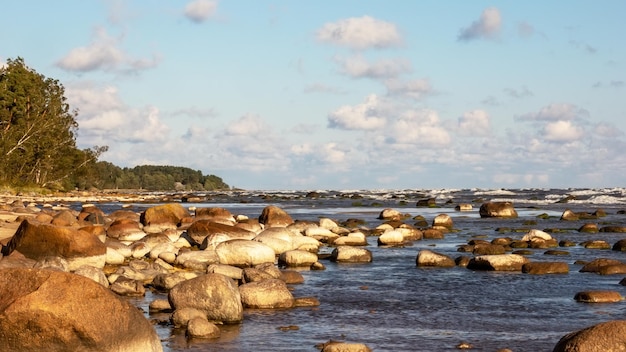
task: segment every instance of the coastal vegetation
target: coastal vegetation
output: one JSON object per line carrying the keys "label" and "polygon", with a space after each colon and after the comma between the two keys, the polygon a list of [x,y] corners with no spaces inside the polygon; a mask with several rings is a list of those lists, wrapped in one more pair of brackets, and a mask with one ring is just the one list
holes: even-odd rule
{"label": "coastal vegetation", "polygon": [[182,190],[212,190],[230,188],[220,177],[212,175],[203,175],[201,171],[177,166],[161,166],[147,165],[130,168],[121,168],[109,162],[98,160],[100,156],[108,150],[107,146],[95,146],[84,149],[78,148],[76,143],[78,110],[71,108],[67,102],[64,86],[57,80],[46,77],[26,65],[23,58],[9,59],[0,68],[0,186],[6,189],[74,190],[107,189]]}

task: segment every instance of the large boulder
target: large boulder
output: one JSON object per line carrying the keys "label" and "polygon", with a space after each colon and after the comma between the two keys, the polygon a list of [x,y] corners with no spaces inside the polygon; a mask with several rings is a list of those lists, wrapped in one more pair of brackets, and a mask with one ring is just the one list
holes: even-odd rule
{"label": "large boulder", "polygon": [[231,265],[239,267],[250,267],[264,263],[275,263],[275,253],[272,248],[260,242],[249,240],[241,240],[237,239],[223,242],[218,245],[215,250],[219,259],[219,263],[222,264]]}
{"label": "large boulder", "polygon": [[318,257],[317,254],[306,251],[300,250],[292,250],[281,253],[278,260],[279,265],[287,267],[309,267],[318,261]]}
{"label": "large boulder", "polygon": [[347,246],[339,246],[333,250],[330,257],[331,261],[337,262],[352,263],[368,263],[373,261],[372,252],[364,248]]}
{"label": "large boulder", "polygon": [[239,290],[237,286],[232,279],[220,274],[209,273],[179,283],[170,290],[168,297],[170,304],[174,309],[193,308],[204,312],[210,322],[231,324],[238,323],[243,320],[243,307]]}
{"label": "large boulder", "polygon": [[264,224],[266,228],[271,227],[286,227],[294,222],[291,216],[282,209],[276,206],[270,205],[263,209],[261,214],[259,217],[259,223]]}
{"label": "large boulder", "polygon": [[432,226],[434,228],[446,230],[449,230],[453,228],[453,221],[451,217],[447,214],[439,214],[433,219]]}
{"label": "large boulder", "polygon": [[70,227],[61,227],[48,224],[42,224],[28,220],[23,220],[15,234],[8,243],[3,250],[3,254],[7,255],[14,251],[17,251],[26,257],[31,259],[38,260],[52,256],[57,256],[65,259],[68,263],[68,270],[73,271],[84,265],[88,265],[103,268],[106,260],[107,247],[93,234]]}
{"label": "large boulder", "polygon": [[385,220],[401,220],[403,216],[403,214],[399,211],[395,209],[390,208],[386,208],[381,211],[378,217],[378,219]]}
{"label": "large boulder", "polygon": [[139,221],[133,219],[125,218],[119,218],[121,219],[114,220],[108,227],[106,231],[107,236],[111,238],[117,239],[121,241],[128,241],[132,242],[137,241],[145,237],[146,233],[143,231],[142,226]]}
{"label": "large boulder", "polygon": [[224,208],[218,207],[210,207],[206,208],[195,208],[195,219],[208,219],[220,223],[234,225],[236,222],[235,218],[232,213],[228,210]]}
{"label": "large boulder", "polygon": [[56,271],[19,268],[0,270],[0,329],[0,344],[4,351],[115,351],[121,352],[162,351],[161,343],[153,327],[138,309],[95,282],[82,276]]}
{"label": "large boulder", "polygon": [[266,309],[291,308],[294,303],[294,297],[286,286],[285,282],[279,279],[268,279],[244,284],[239,287],[243,306],[247,308]]}
{"label": "large boulder", "polygon": [[181,221],[181,220],[190,216],[189,212],[184,207],[178,203],[169,203],[151,207],[147,209],[140,215],[140,220],[144,227],[145,232],[150,228],[155,230],[150,232],[161,232],[158,230],[162,230],[172,228],[176,228]]}
{"label": "large boulder", "polygon": [[577,352],[581,351],[590,352],[626,351],[626,320],[616,320],[597,324],[575,332],[563,336],[554,348],[552,352]]}
{"label": "large boulder", "polygon": [[521,271],[523,265],[529,262],[528,258],[517,254],[502,254],[498,255],[490,255],[476,256],[469,261],[467,268],[472,270],[505,271]]}
{"label": "large boulder", "polygon": [[224,239],[253,239],[256,235],[256,233],[236,226],[220,223],[207,219],[201,219],[193,222],[187,229],[188,236],[197,244],[210,247],[205,242],[207,238],[211,236],[213,237],[221,235]]}
{"label": "large boulder", "polygon": [[416,265],[419,267],[452,267],[456,266],[455,260],[446,255],[434,252],[429,250],[423,249],[418,254],[416,258]]}
{"label": "large boulder", "polygon": [[481,205],[479,212],[481,218],[497,217],[510,218],[517,218],[518,215],[511,202],[486,202]]}

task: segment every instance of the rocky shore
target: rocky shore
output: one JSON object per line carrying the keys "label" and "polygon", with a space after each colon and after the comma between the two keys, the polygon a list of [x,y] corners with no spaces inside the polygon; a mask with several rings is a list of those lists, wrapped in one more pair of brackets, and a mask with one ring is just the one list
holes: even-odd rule
{"label": "rocky shore", "polygon": [[[254,219],[217,207],[184,208],[184,200],[161,195],[107,194],[74,194],[50,197],[0,196],[0,241],[3,247],[0,262],[0,344],[12,350],[49,351],[78,350],[103,351],[163,351],[163,346],[152,324],[161,324],[184,330],[187,338],[211,340],[220,336],[220,326],[244,323],[244,312],[248,309],[277,310],[319,306],[317,297],[294,297],[292,287],[305,281],[298,269],[324,271],[326,261],[368,265],[373,259],[372,252],[363,246],[373,239],[381,247],[403,246],[419,240],[442,238],[455,228],[450,215],[440,214],[427,224],[391,208],[383,209],[377,217],[381,224],[373,229],[320,217],[319,221],[299,221],[278,206],[268,206]],[[421,249],[414,260],[417,267],[446,268],[460,266],[479,271],[510,271],[536,275],[567,274],[570,267],[563,261],[531,261],[524,254],[524,249],[566,247],[546,232],[533,228],[519,240],[503,237],[488,241],[475,239],[458,245],[459,256],[453,257],[430,250]],[[553,351],[608,351],[624,345],[626,321],[610,321],[564,336]],[[165,313],[168,319],[148,321],[142,312],[128,303],[128,298],[145,296],[147,289],[167,294],[167,298],[150,301],[150,313]],[[510,218],[518,216],[511,202],[487,202],[481,205],[480,217]],[[581,271],[609,274],[626,272],[626,262],[598,259],[587,262]],[[581,291],[573,298],[582,303],[619,302],[624,299],[618,291]],[[370,351],[370,347],[357,341],[321,341],[317,348],[322,351]],[[120,209],[106,214],[97,206],[101,203],[121,203]],[[123,205],[142,202],[159,203],[139,212]],[[626,244],[590,243],[584,244],[626,251]],[[82,202],[81,210],[73,210],[63,204]],[[459,342],[457,349],[472,349],[471,343]],[[593,215],[564,212],[563,217]],[[618,232],[625,229],[614,226],[605,230]],[[579,231],[602,231],[588,226]],[[458,210],[472,208],[464,203]]]}

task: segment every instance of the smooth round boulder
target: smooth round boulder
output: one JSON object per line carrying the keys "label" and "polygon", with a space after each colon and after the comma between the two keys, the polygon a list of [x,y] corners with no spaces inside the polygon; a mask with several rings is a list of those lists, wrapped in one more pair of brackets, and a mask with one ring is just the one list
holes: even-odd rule
{"label": "smooth round boulder", "polygon": [[14,251],[17,251],[26,257],[31,259],[38,260],[51,256],[60,257],[66,260],[68,264],[68,270],[73,271],[84,265],[89,265],[101,268],[105,266],[107,247],[97,237],[89,233],[70,227],[63,227],[46,224],[42,224],[28,220],[23,220],[12,238],[3,249],[3,254],[7,255]]}
{"label": "smooth round boulder", "polygon": [[285,282],[279,279],[267,279],[269,280],[258,281],[244,284],[239,287],[243,306],[247,308],[260,309],[267,309],[290,308],[294,306],[294,297],[286,286]]}
{"label": "smooth round boulder", "polygon": [[532,229],[526,233],[522,238],[521,241],[529,242],[533,240],[534,239],[550,240],[552,240],[553,239],[551,235],[546,232],[540,230],[534,229]]}
{"label": "smooth round boulder", "polygon": [[373,351],[366,345],[361,343],[352,343],[336,341],[330,341],[325,343],[321,345],[321,352],[369,352]]}
{"label": "smooth round boulder", "polygon": [[402,232],[395,230],[391,230],[383,233],[379,236],[377,241],[379,246],[396,245],[402,244],[404,241],[404,236]]}
{"label": "smooth round boulder", "polygon": [[612,303],[619,302],[623,300],[623,298],[620,293],[616,291],[601,290],[599,291],[585,291],[576,293],[574,299],[579,302],[588,303]]}
{"label": "smooth round boulder", "polygon": [[194,221],[186,230],[188,236],[197,244],[203,245],[206,249],[207,246],[203,244],[208,237],[215,235],[222,235],[229,239],[246,239],[251,240],[257,235],[256,233],[237,226],[219,223],[206,219],[199,219],[201,220]]}
{"label": "smooth round boulder", "polygon": [[258,219],[261,224],[265,225],[266,228],[271,227],[286,227],[294,222],[291,216],[286,212],[282,209],[278,207],[273,205],[269,205],[263,209],[261,214]]}
{"label": "smooth round boulder", "polygon": [[232,279],[220,274],[209,273],[198,277],[181,282],[173,287],[168,294],[168,299],[171,305],[174,309],[191,308],[197,309],[204,312],[208,320],[212,322],[229,324],[240,323],[243,319],[243,308],[241,300],[241,296],[238,288]]}
{"label": "smooth round boulder", "polygon": [[161,342],[153,327],[138,309],[95,282],[82,276],[56,271],[18,268],[0,270],[0,320],[0,344],[3,350],[18,351],[117,351],[121,352],[162,351]]}
{"label": "smooth round boulder", "polygon": [[502,271],[521,271],[523,265],[529,262],[528,258],[517,254],[503,254],[499,255],[490,255],[476,256],[469,261],[467,268],[473,270]]}
{"label": "smooth round boulder", "polygon": [[569,267],[567,263],[563,262],[531,262],[523,265],[522,268],[522,272],[525,273],[538,275],[545,274],[565,274],[569,272]]}
{"label": "smooth round boulder", "polygon": [[453,228],[453,221],[451,217],[447,214],[439,214],[433,219],[432,226],[434,228],[442,228],[447,229],[449,230]]}
{"label": "smooth round boulder", "polygon": [[626,344],[626,320],[615,320],[597,324],[575,332],[570,333],[562,337],[554,348],[552,352],[574,352],[585,351],[594,352],[617,351],[624,351]]}
{"label": "smooth round boulder", "polygon": [[366,246],[368,243],[365,234],[359,231],[355,232],[351,232],[344,236],[339,237],[334,240],[332,244],[336,246]]}
{"label": "smooth round boulder", "polygon": [[511,202],[487,202],[482,204],[479,210],[479,214],[481,218],[489,218],[493,217],[506,218],[517,218],[518,215]]}
{"label": "smooth round boulder", "polygon": [[560,218],[560,220],[565,221],[576,221],[580,218],[578,214],[569,209],[566,209],[562,214]]}
{"label": "smooth round boulder", "polygon": [[330,260],[335,262],[352,263],[370,263],[373,259],[371,251],[364,248],[347,246],[339,246],[332,251],[330,258]]}
{"label": "smooth round boulder", "polygon": [[378,219],[385,220],[401,220],[403,216],[401,212],[395,209],[387,208],[381,211],[378,217]]}
{"label": "smooth round boulder", "polygon": [[300,250],[291,250],[280,254],[278,260],[278,264],[285,267],[309,267],[318,261],[318,256],[314,253],[306,251]]}
{"label": "smooth round boulder", "polygon": [[452,267],[456,266],[455,260],[446,255],[438,253],[428,250],[420,250],[416,258],[416,265],[419,267]]}
{"label": "smooth round boulder", "polygon": [[125,218],[121,218],[112,222],[108,227],[106,231],[107,236],[111,238],[117,239],[121,241],[137,241],[145,237],[146,233],[143,231],[142,226],[139,221],[133,219]]}
{"label": "smooth round boulder", "polygon": [[264,263],[275,263],[275,253],[272,248],[260,242],[249,240],[230,240],[221,243],[216,247],[215,251],[219,259],[219,263],[222,264],[231,265],[239,267],[250,267]]}
{"label": "smooth round boulder", "polygon": [[186,333],[188,337],[193,338],[200,338],[205,339],[218,338],[221,333],[219,328],[214,324],[210,322],[205,318],[201,317],[196,317],[189,320],[188,323]]}

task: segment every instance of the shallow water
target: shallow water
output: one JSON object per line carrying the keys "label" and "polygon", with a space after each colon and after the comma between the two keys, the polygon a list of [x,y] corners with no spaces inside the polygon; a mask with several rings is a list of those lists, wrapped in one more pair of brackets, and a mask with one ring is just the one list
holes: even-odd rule
{"label": "shallow water", "polygon": [[[582,265],[574,263],[579,260],[588,261],[601,257],[625,260],[626,253],[609,250],[586,249],[581,246],[561,248],[570,252],[567,256],[545,256],[545,249],[536,249],[528,256],[531,261],[563,261],[569,264],[570,274],[550,275],[532,275],[519,273],[474,271],[463,268],[416,268],[416,254],[422,249],[428,249],[454,257],[471,254],[457,252],[457,246],[476,236],[489,240],[498,237],[522,238],[524,232],[497,232],[498,228],[523,229],[563,229],[564,233],[553,233],[556,240],[571,240],[577,243],[591,239],[601,239],[613,244],[626,235],[613,233],[582,234],[575,230],[585,223],[609,224],[626,226],[626,215],[616,214],[624,206],[624,189],[604,190],[504,190],[374,191],[353,191],[363,197],[356,200],[340,192],[323,193],[320,198],[310,199],[297,192],[215,194],[208,203],[186,204],[199,207],[220,206],[238,214],[257,217],[265,205],[274,204],[286,210],[294,219],[311,220],[327,217],[340,221],[350,218],[364,219],[370,228],[382,223],[376,218],[383,208],[391,207],[412,215],[423,215],[430,223],[437,214],[448,213],[453,217],[455,231],[442,240],[422,240],[402,248],[384,248],[376,246],[376,237],[370,237],[368,247],[373,253],[374,262],[366,264],[340,264],[324,261],[326,271],[301,271],[306,283],[292,286],[295,297],[314,296],[322,303],[319,307],[284,310],[246,310],[243,324],[222,327],[222,337],[215,340],[186,341],[183,331],[172,331],[168,325],[156,325],[166,351],[317,351],[315,345],[331,339],[365,343],[376,351],[457,351],[456,345],[463,341],[471,343],[476,351],[495,351],[504,347],[516,351],[550,351],[564,334],[601,322],[623,318],[626,312],[625,303],[599,304],[578,303],[573,298],[577,292],[588,290],[614,290],[626,295],[626,287],[619,285],[622,275],[605,276],[578,272]],[[520,217],[516,219],[481,219],[478,214],[478,201],[471,212],[454,212],[454,204],[477,200],[513,200]],[[566,208],[576,211],[592,212],[601,207],[609,214],[606,218],[571,222],[560,221],[559,217]],[[441,208],[417,208],[414,201],[434,194]],[[147,310],[147,304],[156,297],[166,298],[164,294],[148,293],[147,297],[133,302]],[[574,192],[577,198],[565,204],[554,202]],[[298,326],[297,330],[280,330],[286,326]],[[549,219],[536,218],[541,214],[549,214]]]}

